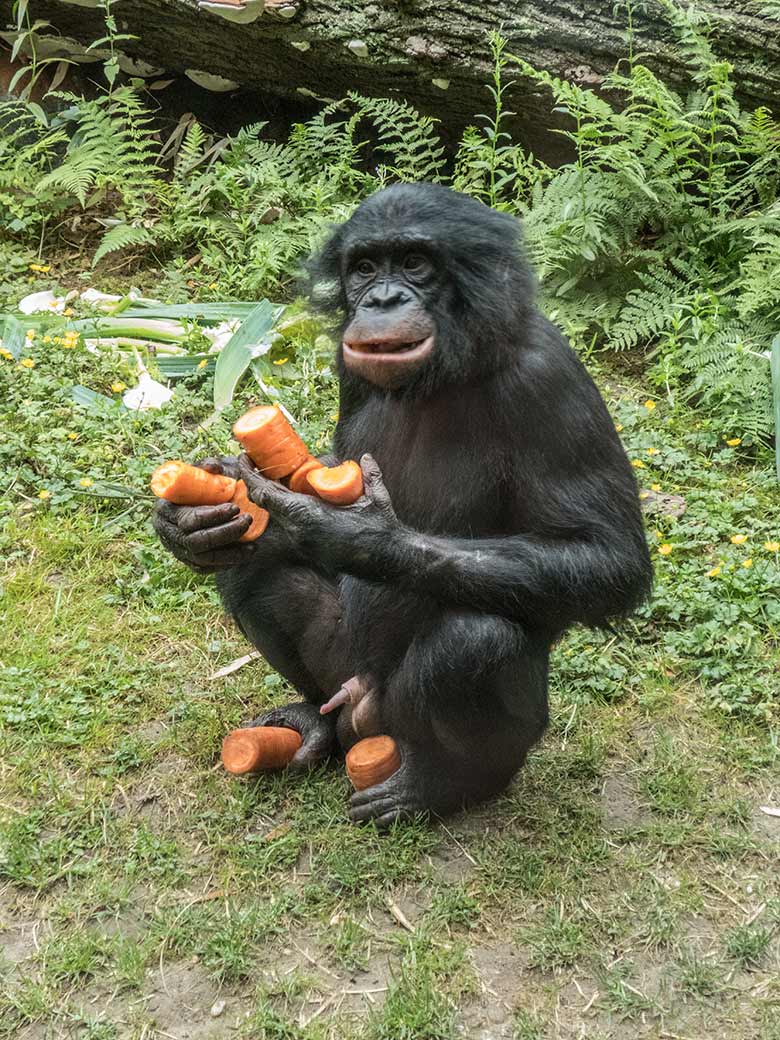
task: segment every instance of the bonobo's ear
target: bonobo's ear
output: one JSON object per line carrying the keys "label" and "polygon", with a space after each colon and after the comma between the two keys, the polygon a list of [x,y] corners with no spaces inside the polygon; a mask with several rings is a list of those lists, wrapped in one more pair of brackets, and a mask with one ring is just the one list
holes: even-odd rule
{"label": "bonobo's ear", "polygon": [[303,289],[316,310],[332,313],[346,310],[346,300],[341,278],[341,258],[344,242],[344,225],[334,228],[322,247],[309,260],[305,269],[305,283]]}

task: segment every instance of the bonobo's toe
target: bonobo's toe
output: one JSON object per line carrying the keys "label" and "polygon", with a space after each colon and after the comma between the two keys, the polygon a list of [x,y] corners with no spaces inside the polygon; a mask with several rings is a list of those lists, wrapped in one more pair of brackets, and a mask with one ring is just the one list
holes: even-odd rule
{"label": "bonobo's toe", "polygon": [[415,793],[402,766],[400,770],[384,782],[371,788],[356,792],[350,799],[350,817],[353,822],[358,823],[373,820],[378,828],[384,829],[399,821],[412,819],[427,813],[427,808]]}

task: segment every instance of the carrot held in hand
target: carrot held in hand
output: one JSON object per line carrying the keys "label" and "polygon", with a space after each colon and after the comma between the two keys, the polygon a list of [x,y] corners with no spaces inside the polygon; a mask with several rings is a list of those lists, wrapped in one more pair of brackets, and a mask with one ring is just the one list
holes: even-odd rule
{"label": "carrot held in hand", "polygon": [[234,494],[231,501],[238,506],[242,513],[246,513],[252,517],[252,524],[239,540],[243,542],[253,541],[264,533],[271,515],[264,509],[258,506],[249,499],[245,482],[241,480],[237,480]]}
{"label": "carrot held in hand", "polygon": [[345,760],[346,770],[353,787],[359,791],[378,785],[395,773],[401,765],[400,755],[395,741],[389,736],[383,735],[363,739],[354,745],[347,754]]}
{"label": "carrot held in hand", "polygon": [[233,434],[260,472],[269,479],[278,480],[291,474],[306,462],[310,456],[306,445],[294,430],[279,408],[275,406],[259,406],[246,413],[233,426]]}
{"label": "carrot held in hand", "polygon": [[283,727],[265,727],[261,726],[234,730],[224,738],[222,746],[222,761],[226,770],[237,775],[284,768],[292,759],[302,744],[302,738],[297,731]]}
{"label": "carrot held in hand", "polygon": [[235,492],[237,481],[232,478],[212,473],[179,460],[164,463],[154,471],[150,483],[153,493],[157,496],[178,505],[218,505],[231,501]]}
{"label": "carrot held in hand", "polygon": [[307,478],[309,473],[317,469],[324,468],[322,463],[311,456],[287,478],[287,485],[291,491],[298,493],[307,494],[312,496],[316,493],[309,483]]}
{"label": "carrot held in hand", "polygon": [[209,472],[199,467],[176,460],[163,464],[154,471],[150,482],[151,488],[156,496],[181,506],[218,505],[233,501],[243,512],[251,516],[252,523],[247,531],[240,537],[241,542],[253,541],[265,531],[269,520],[268,512],[255,504],[248,497],[244,481]]}
{"label": "carrot held in hand", "polygon": [[354,503],[363,493],[363,481],[362,472],[357,462],[353,461],[348,461],[334,467],[323,467],[310,471],[307,476],[309,484],[319,497],[328,502],[335,505],[348,505]]}

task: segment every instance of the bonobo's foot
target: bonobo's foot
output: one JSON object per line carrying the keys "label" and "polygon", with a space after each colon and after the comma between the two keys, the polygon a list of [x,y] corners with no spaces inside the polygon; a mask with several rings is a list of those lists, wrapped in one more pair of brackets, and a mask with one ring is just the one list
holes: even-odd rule
{"label": "bonobo's foot", "polygon": [[380,829],[386,828],[398,821],[432,813],[447,813],[462,807],[467,798],[460,790],[457,776],[443,774],[440,768],[424,758],[421,753],[399,741],[401,766],[393,775],[379,785],[353,794],[350,804],[350,817],[353,822],[363,822],[373,820]]}
{"label": "bonobo's foot", "polygon": [[332,752],[336,743],[336,722],[335,717],[320,714],[318,706],[305,702],[296,702],[271,710],[253,721],[243,724],[242,729],[261,726],[275,726],[295,729],[301,736],[303,743],[289,764],[287,769],[300,770],[309,769],[328,758]]}

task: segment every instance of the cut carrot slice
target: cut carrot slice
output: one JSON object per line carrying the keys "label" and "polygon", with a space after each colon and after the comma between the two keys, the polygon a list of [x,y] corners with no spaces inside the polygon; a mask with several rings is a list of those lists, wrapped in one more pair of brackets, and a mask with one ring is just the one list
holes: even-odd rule
{"label": "cut carrot slice", "polygon": [[225,769],[234,774],[243,774],[283,768],[288,765],[302,744],[302,738],[297,731],[282,727],[253,727],[234,730],[224,738],[222,746],[222,761]]}
{"label": "cut carrot slice", "polygon": [[233,426],[233,434],[264,476],[277,480],[290,474],[305,462],[309,455],[306,445],[294,430],[279,408],[275,406],[260,406],[245,413]]}
{"label": "cut carrot slice", "polygon": [[346,505],[354,503],[363,493],[363,483],[362,472],[357,462],[353,461],[348,461],[336,467],[323,467],[308,473],[307,478],[310,485],[317,495],[324,500],[336,505]]}
{"label": "cut carrot slice", "polygon": [[323,464],[314,458],[309,458],[288,478],[287,483],[290,490],[297,493],[312,495],[316,494],[314,490],[309,483],[307,477],[309,473],[316,469],[323,468]]}
{"label": "cut carrot slice", "polygon": [[154,494],[178,505],[217,505],[231,501],[236,488],[236,480],[222,475],[210,473],[199,467],[190,465],[179,460],[173,460],[165,463],[155,470],[149,483]]}
{"label": "cut carrot slice", "polygon": [[395,741],[389,736],[383,735],[363,739],[353,746],[346,755],[345,764],[349,778],[356,790],[364,790],[381,783],[395,773],[401,764],[400,755]]}
{"label": "cut carrot slice", "polygon": [[264,509],[258,506],[249,499],[246,486],[244,480],[236,481],[236,488],[232,500],[240,509],[242,513],[248,513],[252,518],[252,524],[240,539],[241,542],[248,542],[254,540],[264,533],[270,518],[269,513]]}

